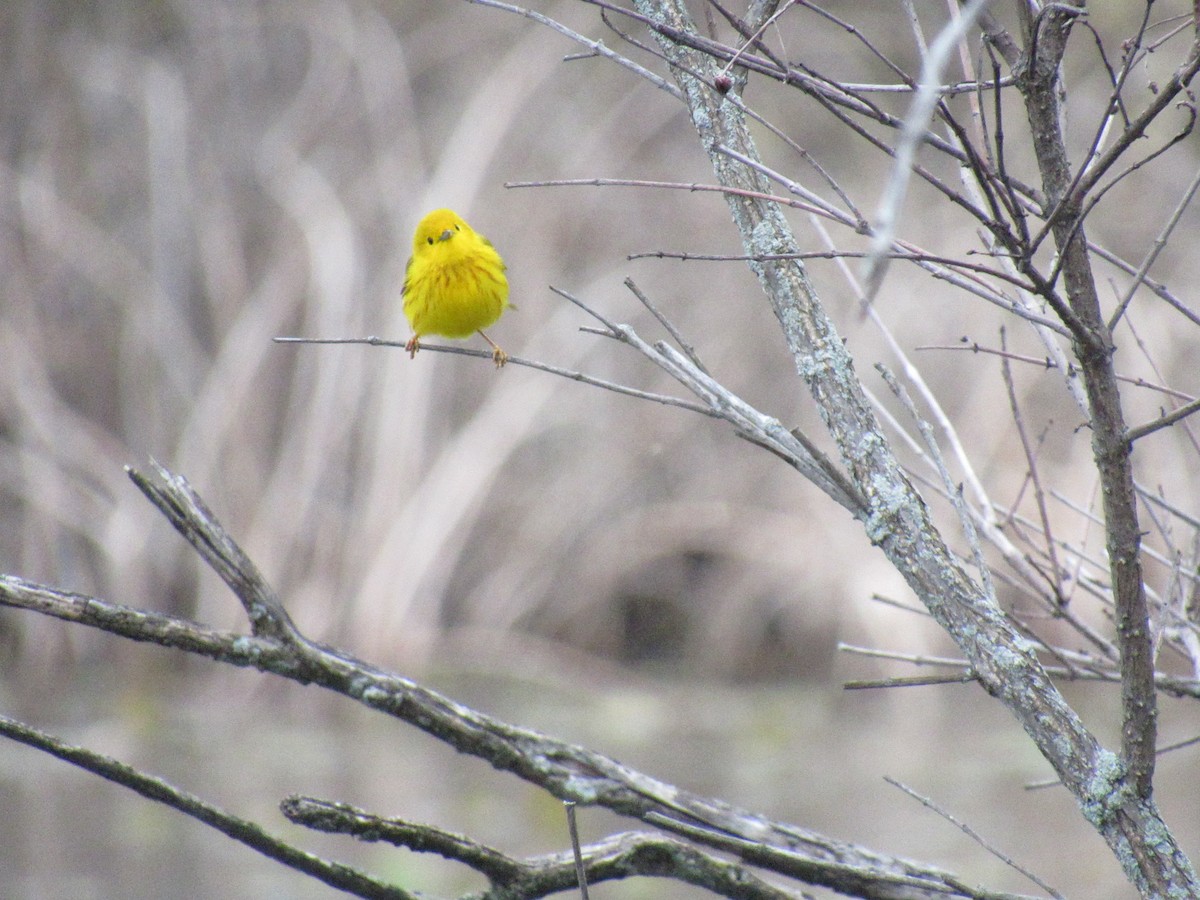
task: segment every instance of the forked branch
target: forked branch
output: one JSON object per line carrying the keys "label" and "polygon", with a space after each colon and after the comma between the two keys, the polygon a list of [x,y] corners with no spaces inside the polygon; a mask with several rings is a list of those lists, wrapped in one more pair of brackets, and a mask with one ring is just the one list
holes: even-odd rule
{"label": "forked branch", "polygon": [[[722,801],[688,793],[585,748],[491,718],[407,679],[305,638],[290,621],[269,585],[184,478],[156,465],[154,477],[131,471],[130,476],[184,537],[229,584],[261,630],[256,636],[215,630],[191,621],[37,585],[0,574],[0,604],[86,625],[136,641],[148,642],[325,688],[419,728],[461,752],[470,754],[579,806],[598,806],[684,836],[694,843],[733,853],[742,863],[855,896],[889,898],[997,898],[1012,896],[973,888],[946,871],[878,853],[743,810]],[[740,882],[734,867],[712,863],[710,890],[731,897],[729,885]],[[660,875],[696,883],[694,871],[675,870],[664,863]],[[674,856],[682,867],[706,856],[695,849]],[[186,804],[165,793],[154,798],[190,814]],[[363,892],[359,896],[390,896]],[[628,863],[624,856],[612,865]]]}

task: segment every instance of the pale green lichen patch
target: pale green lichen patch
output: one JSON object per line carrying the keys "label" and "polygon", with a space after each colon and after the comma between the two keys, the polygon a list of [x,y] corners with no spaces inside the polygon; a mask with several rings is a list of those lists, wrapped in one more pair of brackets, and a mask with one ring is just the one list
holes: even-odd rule
{"label": "pale green lichen patch", "polygon": [[597,779],[585,777],[572,777],[565,780],[562,784],[563,793],[580,804],[595,804],[600,798],[600,793],[598,789],[601,783]]}
{"label": "pale green lichen patch", "polygon": [[1003,645],[997,645],[992,652],[992,659],[996,666],[1001,668],[1012,669],[1023,667],[1029,663],[1028,648],[1014,648]]}
{"label": "pale green lichen patch", "polygon": [[369,706],[380,709],[385,708],[392,697],[392,693],[375,685],[368,685],[361,688],[356,695],[363,703]]}
{"label": "pale green lichen patch", "polygon": [[1084,816],[1099,829],[1103,829],[1111,819],[1114,812],[1131,799],[1133,790],[1131,785],[1126,782],[1126,768],[1118,756],[1110,751],[1104,750],[1097,755],[1093,773],[1084,786],[1084,799],[1081,805]]}
{"label": "pale green lichen patch", "polygon": [[[901,526],[904,510],[910,501],[911,496],[904,486],[881,474],[875,474],[868,480],[867,494],[871,507],[871,512],[866,521],[865,526],[867,537],[875,544],[882,544],[886,539],[904,536]],[[880,439],[878,435],[870,434],[864,436],[855,452],[859,454],[870,454],[874,445]]]}
{"label": "pale green lichen patch", "polygon": [[753,227],[749,243],[751,254],[755,256],[767,256],[777,252],[776,240],[779,233],[770,219],[762,219]]}
{"label": "pale green lichen patch", "polygon": [[252,663],[257,664],[262,652],[262,647],[258,640],[247,636],[242,636],[235,639],[231,645],[234,652],[240,655]]}

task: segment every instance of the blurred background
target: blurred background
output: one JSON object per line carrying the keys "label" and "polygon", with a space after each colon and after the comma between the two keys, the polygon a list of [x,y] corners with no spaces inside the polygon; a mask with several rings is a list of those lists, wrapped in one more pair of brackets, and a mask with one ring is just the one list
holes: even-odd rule
{"label": "blurred background", "polygon": [[[1111,855],[1060,789],[1024,790],[1050,772],[1010,717],[970,686],[845,693],[846,680],[912,673],[898,663],[838,654],[837,642],[954,657],[954,647],[923,617],[874,600],[912,597],[847,515],[781,463],[708,419],[516,366],[424,351],[413,361],[394,347],[279,345],[274,336],[408,338],[399,292],[414,225],[430,208],[453,206],[505,255],[516,309],[488,331],[508,352],[653,391],[678,392],[633,352],[580,330],[588,316],[547,289],[559,286],[652,340],[666,336],[622,282],[631,277],[696,348],[713,375],[752,404],[829,446],[764,297],[744,263],[627,258],[648,252],[743,253],[719,195],[634,187],[504,188],[505,182],[604,177],[712,183],[712,171],[680,103],[641,79],[569,41],[528,19],[469,4],[342,0],[77,3],[33,0],[0,6],[0,572],[238,630],[242,609],[123,475],[153,458],[188,478],[279,591],[301,629],[501,718],[588,745],[669,782],[882,851],[928,861],[990,888],[1035,893],[1034,887],[881,779],[891,775],[932,798],[1069,896],[1133,897]],[[483,887],[460,867],[400,851],[300,833],[275,808],[285,793],[308,793],[467,833],[517,854],[565,848],[563,813],[555,800],[342,699],[6,610],[0,616],[3,711],[144,768],[314,849],[443,897]],[[328,890],[188,820],[23,747],[0,743],[0,866],[8,897],[328,897]],[[995,358],[926,348],[978,340],[1044,358],[1027,328],[945,284],[894,263],[876,308],[951,417],[980,478],[999,507],[1033,515],[1026,467]],[[1059,376],[1034,365],[1016,370],[1016,387],[1060,538],[1102,565],[1089,435]],[[889,164],[795,92],[753,78],[745,100],[804,147],[871,216]],[[1138,265],[1195,170],[1200,154],[1193,137],[1112,191],[1089,223],[1091,237]],[[1123,373],[1196,394],[1197,329],[1154,298],[1137,297],[1118,357]],[[834,23],[796,7],[770,35],[786,56],[834,77],[894,83],[896,77]],[[872,365],[900,365],[834,262],[814,261],[810,271],[872,391],[887,394]],[[1189,435],[1177,428],[1139,444],[1139,477],[1196,518],[1198,461]],[[906,203],[901,235],[946,256],[977,247],[974,224],[918,184]],[[1086,152],[1107,99],[1103,60],[1081,38],[1067,75],[1077,152]],[[1158,801],[1187,849],[1200,856],[1194,753],[1163,759]],[[911,26],[898,7],[827,3],[914,75],[920,65]],[[1189,211],[1151,273],[1182,296],[1197,277],[1197,214]],[[603,26],[594,7],[574,0],[534,4],[541,12],[662,72],[662,66]],[[1192,546],[1195,520],[1164,514],[1149,540],[1165,554],[1148,575],[1165,595],[1180,568],[1167,549]],[[1116,689],[1066,685],[1067,694],[1106,743],[1120,736]],[[827,196],[830,192],[792,148],[761,132],[770,165]],[[1094,10],[1090,22],[1112,49],[1140,21],[1137,3]],[[700,897],[677,884],[638,880],[596,890],[603,897]],[[1162,743],[1200,733],[1193,705],[1164,702]],[[1167,43],[1135,71],[1138,88],[1170,74],[1186,38]],[[1029,163],[1020,105],[1010,103],[1005,124],[1014,168]],[[1161,392],[1129,388],[1130,421],[1147,421],[1168,404]],[[583,840],[633,825],[584,809]],[[944,23],[945,3],[916,2],[928,39]],[[825,249],[805,215],[791,213],[802,246]],[[902,116],[908,99],[884,94],[878,102]],[[956,173],[932,155],[923,160],[950,181]],[[1128,281],[1102,269],[1114,298]],[[1077,608],[1106,630],[1103,609]]]}

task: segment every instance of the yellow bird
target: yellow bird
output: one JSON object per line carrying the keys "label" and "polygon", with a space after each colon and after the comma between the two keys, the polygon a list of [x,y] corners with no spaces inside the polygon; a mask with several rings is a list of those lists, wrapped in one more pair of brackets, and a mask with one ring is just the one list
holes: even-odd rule
{"label": "yellow bird", "polygon": [[508,306],[508,286],[503,259],[488,240],[474,231],[458,214],[449,209],[438,209],[427,214],[419,223],[414,234],[412,256],[408,261],[402,291],[404,312],[414,333],[405,346],[412,358],[418,350],[421,336],[432,334],[459,339],[468,337],[476,331],[491,345],[493,359],[498,369],[508,361],[508,355],[481,330],[495,323]]}

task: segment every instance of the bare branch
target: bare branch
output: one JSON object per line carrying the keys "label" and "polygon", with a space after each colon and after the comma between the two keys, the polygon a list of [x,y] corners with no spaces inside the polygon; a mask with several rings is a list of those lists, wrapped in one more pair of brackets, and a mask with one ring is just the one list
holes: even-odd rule
{"label": "bare branch", "polygon": [[642,304],[659,322],[669,333],[680,349],[696,367],[700,371],[707,375],[709,372],[697,355],[695,349],[683,336],[671,321],[654,306],[644,292],[640,290],[631,278],[627,278],[623,284],[635,295]]}
{"label": "bare branch", "polygon": [[1055,550],[1055,542],[1045,499],[1045,494],[1038,471],[1036,454],[1026,431],[1007,356],[1006,334],[1001,328],[1001,367],[1014,424],[1021,443],[1027,466],[1028,476],[1033,483],[1034,495],[1045,539],[1045,546],[1051,569],[1050,586],[1060,606],[1064,605],[1065,601],[1062,591],[1063,577]]}
{"label": "bare branch", "polygon": [[[426,825],[371,815],[350,805],[297,796],[286,798],[281,807],[288,818],[298,824],[321,831],[351,835],[363,841],[383,841],[420,852],[434,853],[467,865],[487,878],[492,887],[480,897],[534,899],[581,886],[583,898],[587,896],[586,885],[636,876],[662,877],[696,885],[722,896],[745,898],[749,900],[796,900],[798,893],[771,886],[741,866],[719,859],[673,838],[642,832],[621,833],[579,848],[579,868],[571,851],[519,860],[469,838]],[[586,873],[586,880],[580,881],[581,872]]]}
{"label": "bare branch", "polygon": [[568,292],[552,287],[553,291],[583,309],[604,323],[605,329],[599,333],[632,346],[690,390],[705,403],[712,414],[730,423],[742,437],[762,446],[786,461],[851,513],[860,516],[864,503],[858,491],[832,461],[800,434],[786,429],[779,421],[756,410],[716,381],[687,357],[661,342],[651,345],[642,340],[630,326],[611,322]]}
{"label": "bare branch", "polygon": [[937,88],[944,68],[953,50],[985,5],[988,0],[970,0],[960,15],[939,34],[924,59],[918,92],[909,111],[905,117],[890,180],[883,194],[876,214],[875,233],[864,274],[867,302],[872,302],[881,284],[886,267],[883,254],[890,248],[918,148],[924,140],[928,124],[939,99]]}
{"label": "bare branch", "polygon": [[[509,356],[506,365],[526,367],[628,396],[715,417],[711,410],[699,404],[683,399],[641,390],[616,383],[577,371],[563,368],[535,360]],[[357,338],[320,338],[276,337],[275,342],[293,344],[362,344],[379,347],[404,348],[406,342],[387,340],[375,337]],[[492,352],[451,345],[438,345],[421,342],[421,351],[475,357],[489,361],[493,359]]]}
{"label": "bare branch", "polygon": [[[325,688],[411,724],[462,752],[487,759],[495,768],[512,773],[564,800],[603,807],[654,824],[686,830],[688,821],[705,827],[696,830],[706,844],[724,850],[736,843],[743,861],[816,884],[866,896],[898,896],[944,900],[948,897],[981,898],[1003,896],[967,887],[946,873],[855,847],[794,826],[774,822],[720,801],[703,798],[643,775],[595,752],[490,718],[406,679],[305,639],[256,637],[212,630],[180,618],[154,614],[91,597],[57,591],[0,574],[0,605],[31,610],[67,621],[86,624],[132,640],[151,642]],[[236,563],[245,556],[182,478],[166,473],[154,493],[179,521],[175,526],[194,546],[215,543],[229,550],[210,562],[216,568]],[[251,566],[234,572],[233,583],[249,585],[255,595],[271,591]],[[907,893],[896,893],[895,885],[906,885]]]}
{"label": "bare branch", "polygon": [[1163,428],[1168,427],[1200,411],[1200,399],[1196,399],[1180,407],[1172,412],[1146,424],[1129,429],[1126,436],[1128,441],[1132,443]]}
{"label": "bare branch", "polygon": [[[1084,238],[1055,229],[1061,253],[1074,255],[1064,267],[1070,308],[1045,283],[1038,291],[1073,330],[1087,371],[1098,459],[1104,480],[1108,533],[1123,650],[1124,761],[1101,749],[1028,651],[1028,642],[997,608],[989,606],[944,543],[880,433],[841,341],[799,264],[752,263],[803,375],[836,441],[850,476],[870,503],[865,527],[944,629],[957,641],[988,691],[1005,702],[1086,809],[1100,801],[1104,814],[1088,817],[1113,848],[1136,883],[1158,889],[1200,890],[1195,874],[1176,845],[1166,846],[1159,840],[1166,831],[1150,798],[1155,699],[1152,663],[1148,655],[1146,606],[1137,554],[1136,512],[1127,500],[1133,493],[1118,395],[1112,389],[1110,343],[1094,326],[1103,325],[1087,268]],[[758,157],[742,115],[705,86],[713,64],[681,2],[637,0],[636,8],[658,36],[659,45],[671,61],[700,139],[723,186],[762,193],[761,177],[711,149],[726,145],[751,158]],[[1063,3],[1048,6],[1028,31],[1032,43],[1030,71],[1018,83],[1026,98],[1048,197],[1058,202],[1071,178],[1059,132],[1056,74],[1071,19],[1080,11]],[[796,252],[795,242],[777,207],[769,201],[731,193],[725,195],[749,255]],[[1135,791],[1124,791],[1127,764]],[[1091,792],[1103,783],[1103,800]]]}
{"label": "bare branch", "polygon": [[[1034,148],[1046,195],[1055,206],[1045,223],[1055,242],[1072,314],[1076,319],[1077,354],[1089,400],[1094,456],[1102,485],[1106,538],[1121,648],[1123,713],[1122,760],[1139,797],[1149,800],[1152,795],[1156,722],[1156,701],[1147,603],[1139,550],[1141,541],[1128,440],[1114,368],[1112,336],[1104,321],[1082,226],[1081,210],[1086,192],[1129,143],[1120,140],[1087,175],[1070,170],[1060,114],[1059,69],[1073,21],[1083,8],[1061,2],[1045,8],[1033,24],[1029,63],[1018,80],[1034,140]],[[1139,867],[1142,878],[1195,881],[1195,872],[1182,873],[1172,865],[1163,869]],[[1191,59],[1175,76],[1190,79],[1200,61],[1194,46]],[[1148,120],[1126,131],[1142,133]],[[1164,109],[1156,97],[1150,108]]]}
{"label": "bare branch", "polygon": [[36,748],[135,792],[148,799],[175,809],[266,856],[331,886],[360,897],[397,900],[416,900],[417,895],[377,880],[348,866],[327,861],[301,850],[271,835],[254,823],[236,817],[192,795],[109,757],[81,747],[70,745],[45,733],[0,715],[0,735]]}
{"label": "bare branch", "polygon": [[1133,277],[1132,281],[1125,293],[1120,299],[1114,312],[1108,322],[1109,331],[1114,330],[1123,316],[1135,293],[1144,282],[1150,269],[1167,243],[1187,208],[1191,203],[1200,187],[1200,169],[1186,188],[1164,227],[1156,237],[1149,251]]}
{"label": "bare branch", "polygon": [[993,845],[980,836],[975,830],[946,811],[932,801],[901,782],[885,775],[884,780],[907,794],[954,826],[1006,865],[1023,875],[1056,900],[1064,900],[1063,895],[1051,887],[1044,881],[1027,869],[1017,863]]}
{"label": "bare branch", "polygon": [[522,16],[554,30],[574,41],[587,47],[590,55],[602,56],[625,68],[669,94],[679,99],[680,95],[678,89],[668,81],[633,61],[614,52],[601,41],[592,40],[576,32],[554,19],[534,10],[494,0],[467,0],[467,2],[500,10]]}

